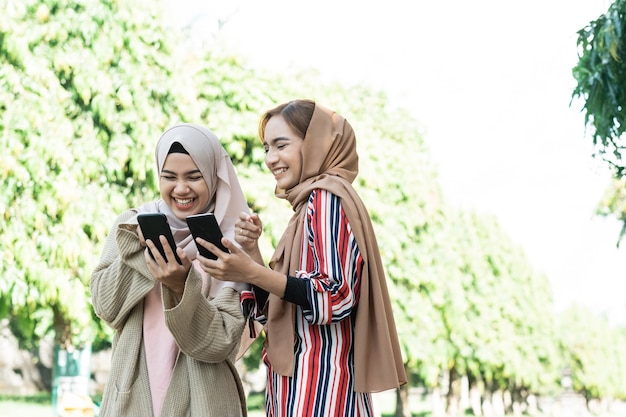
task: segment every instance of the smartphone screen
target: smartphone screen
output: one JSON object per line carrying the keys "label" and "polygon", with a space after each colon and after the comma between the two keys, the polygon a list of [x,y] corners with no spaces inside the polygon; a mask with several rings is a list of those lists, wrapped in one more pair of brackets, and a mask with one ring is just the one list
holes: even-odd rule
{"label": "smartphone screen", "polygon": [[[176,253],[176,245],[166,216],[162,213],[142,213],[138,215],[137,219],[143,235],[146,240],[150,239],[158,249],[162,257],[166,259],[165,251],[160,241],[159,236],[164,235],[173,251],[176,260],[179,264],[183,264]],[[154,255],[150,252],[150,254],[154,260]]]}
{"label": "smartphone screen", "polygon": [[[212,213],[204,213],[186,217],[187,223],[194,240],[198,237],[210,242],[225,252],[229,252],[227,248],[225,248],[221,242],[222,234],[218,223],[215,217]],[[199,244],[195,243],[201,256],[214,260],[218,257]]]}

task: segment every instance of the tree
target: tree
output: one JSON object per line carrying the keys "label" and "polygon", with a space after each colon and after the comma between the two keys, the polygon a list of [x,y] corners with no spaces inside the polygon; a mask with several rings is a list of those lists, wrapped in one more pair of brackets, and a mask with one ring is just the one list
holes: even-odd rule
{"label": "tree", "polygon": [[596,214],[603,216],[612,216],[622,223],[622,227],[618,237],[617,244],[618,248],[626,233],[626,177],[622,177],[620,178],[614,178],[606,189],[602,198],[596,210]]}
{"label": "tree", "polygon": [[571,373],[572,381],[572,388],[583,395],[589,408],[593,401],[620,399],[626,398],[626,390],[623,383],[626,373],[626,363],[624,359],[626,344],[624,329],[613,329],[605,318],[595,316],[585,308],[574,304],[557,317],[561,355],[563,359],[563,367]]}
{"label": "tree", "polygon": [[622,153],[626,145],[622,136],[626,129],[626,112],[624,108],[626,101],[626,52],[624,40],[626,25],[626,0],[616,0],[607,11],[578,32],[579,61],[572,71],[577,83],[572,98],[582,98],[584,102],[585,123],[591,130],[593,142],[601,156],[614,168],[617,176],[621,177],[626,168]]}
{"label": "tree", "polygon": [[[440,388],[443,371],[448,372],[452,386],[461,378],[492,383],[497,389],[541,391],[554,382],[549,288],[544,277],[535,275],[525,258],[494,221],[447,207],[418,124],[404,109],[394,108],[384,94],[366,85],[344,85],[322,81],[315,71],[275,74],[251,68],[243,58],[221,52],[208,43],[190,49],[168,27],[157,2],[139,0],[131,3],[111,0],[0,0],[0,144],[5,150],[0,166],[4,187],[0,194],[0,277],[0,317],[11,317],[12,328],[26,346],[55,331],[58,344],[75,344],[109,338],[90,311],[88,284],[110,226],[119,212],[157,196],[153,155],[154,144],[163,129],[178,120],[204,123],[216,132],[236,165],[249,205],[263,217],[265,227],[260,246],[265,257],[270,256],[292,211],[286,202],[273,197],[274,180],[264,166],[263,148],[258,142],[257,124],[262,111],[295,97],[310,97],[335,108],[353,124],[359,141],[360,171],[355,186],[368,206],[379,240],[408,374],[430,389]],[[397,415],[408,415],[406,391],[399,391]],[[606,385],[602,392],[620,394]]]}
{"label": "tree", "polygon": [[615,0],[609,7],[606,13],[592,21],[578,32],[578,62],[573,69],[573,75],[577,83],[572,95],[572,100],[582,98],[585,124],[590,130],[597,156],[601,157],[612,168],[616,181],[609,191],[609,199],[616,203],[609,207],[602,205],[599,210],[600,214],[616,216],[623,224],[619,237],[620,241],[626,233],[626,201],[623,197],[623,183],[619,181],[625,175],[626,163],[623,153],[626,145],[623,135],[626,129],[626,0]]}
{"label": "tree", "polygon": [[155,2],[79,1],[2,0],[0,22],[0,144],[5,151],[0,164],[4,187],[0,195],[0,212],[5,220],[0,225],[2,258],[0,262],[0,317],[11,316],[12,327],[26,345],[35,345],[38,339],[54,330],[57,345],[79,345],[92,341],[95,335],[88,295],[89,279],[99,253],[93,250],[105,237],[115,214],[122,208],[155,194],[151,154],[155,138],[164,127],[180,117],[175,98],[181,89],[176,83],[176,61],[172,59],[170,46],[175,39],[157,24],[161,10]]}
{"label": "tree", "polygon": [[[426,292],[434,307],[439,333],[436,338],[439,349],[427,362],[439,365],[446,377],[447,407],[449,415],[454,415],[470,407],[477,413],[482,413],[482,407],[490,406],[498,416],[507,407],[520,413],[529,394],[542,394],[555,383],[556,346],[552,329],[552,300],[547,278],[535,273],[523,252],[504,232],[493,217],[483,214],[447,208],[445,223],[441,224],[441,232],[436,234],[439,250],[435,252],[436,279]],[[469,389],[469,398],[462,398],[463,382]],[[430,377],[429,383],[436,387],[439,382]]]}

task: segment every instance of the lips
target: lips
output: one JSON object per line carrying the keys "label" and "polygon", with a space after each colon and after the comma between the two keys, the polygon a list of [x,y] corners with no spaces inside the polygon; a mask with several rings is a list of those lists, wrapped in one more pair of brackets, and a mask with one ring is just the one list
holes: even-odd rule
{"label": "lips", "polygon": [[179,198],[173,198],[173,200],[177,207],[181,209],[185,209],[189,208],[194,205],[193,204],[195,200],[195,198],[187,198],[183,199]]}

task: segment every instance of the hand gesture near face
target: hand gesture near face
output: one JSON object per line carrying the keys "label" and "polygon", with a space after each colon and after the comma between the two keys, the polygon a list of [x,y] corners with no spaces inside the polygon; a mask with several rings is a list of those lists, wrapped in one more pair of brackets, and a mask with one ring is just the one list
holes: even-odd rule
{"label": "hand gesture near face", "polygon": [[249,214],[247,213],[240,213],[239,220],[235,225],[235,240],[241,247],[245,251],[249,254],[257,250],[258,248],[258,240],[262,233],[262,221],[256,213]]}

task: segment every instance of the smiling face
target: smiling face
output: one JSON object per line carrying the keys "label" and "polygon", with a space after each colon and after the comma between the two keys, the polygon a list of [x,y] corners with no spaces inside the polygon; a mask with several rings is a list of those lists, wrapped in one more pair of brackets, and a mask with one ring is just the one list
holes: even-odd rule
{"label": "smiling face", "polygon": [[287,124],[282,116],[277,115],[272,117],[268,120],[264,130],[264,141],[263,143],[266,155],[265,160],[266,165],[272,172],[276,180],[278,189],[289,190],[299,183],[302,170],[302,162],[303,160],[301,151],[304,140]]}
{"label": "smiling face", "polygon": [[159,181],[160,191],[161,197],[177,218],[182,219],[190,215],[199,213],[207,207],[209,203],[210,195],[209,189],[201,173],[189,155],[181,153],[172,153],[167,156],[162,169]]}

